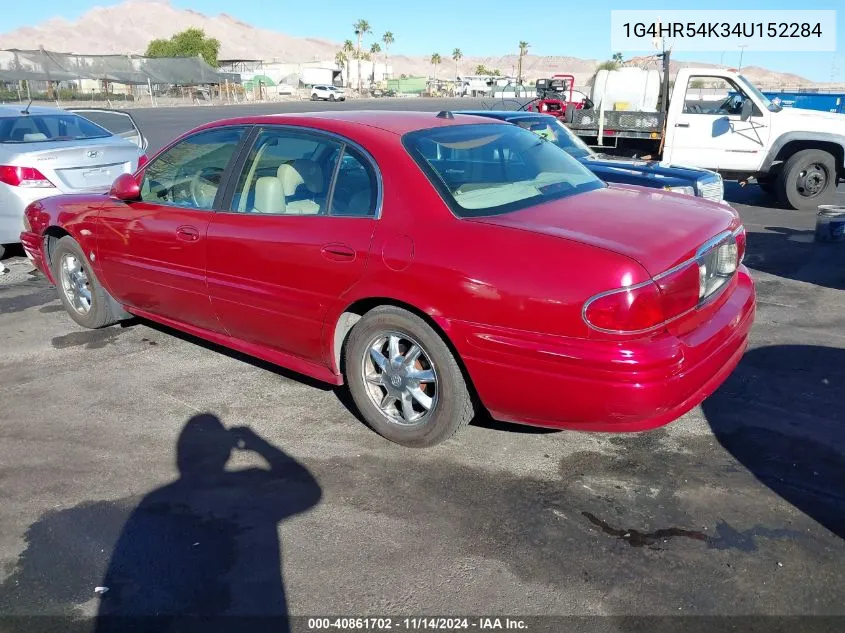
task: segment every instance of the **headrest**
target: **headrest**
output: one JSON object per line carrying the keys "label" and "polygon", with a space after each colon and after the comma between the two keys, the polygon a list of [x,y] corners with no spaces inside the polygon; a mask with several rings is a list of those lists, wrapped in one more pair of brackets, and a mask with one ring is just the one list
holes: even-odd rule
{"label": "headrest", "polygon": [[290,164],[281,164],[277,171],[277,178],[281,183],[285,197],[293,195],[297,187],[305,182],[302,176],[294,166]]}
{"label": "headrest", "polygon": [[23,136],[23,142],[27,142],[44,141],[48,139],[48,138],[45,134],[38,132],[34,133],[25,133]]}
{"label": "headrest", "polygon": [[285,212],[285,198],[282,186],[282,182],[279,178],[271,177],[261,177],[256,180],[255,191],[254,209],[257,213],[280,214]]}

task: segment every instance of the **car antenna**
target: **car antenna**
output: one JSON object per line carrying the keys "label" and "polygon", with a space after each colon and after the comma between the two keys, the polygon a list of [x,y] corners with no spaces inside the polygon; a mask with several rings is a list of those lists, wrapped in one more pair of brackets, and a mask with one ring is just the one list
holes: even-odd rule
{"label": "car antenna", "polygon": [[436,118],[447,119],[454,119],[454,115],[451,111],[445,110],[439,112],[436,116]]}
{"label": "car antenna", "polygon": [[31,97],[29,101],[29,102],[24,110],[20,111],[23,112],[21,113],[27,115],[29,114],[29,110],[31,106],[33,101]]}

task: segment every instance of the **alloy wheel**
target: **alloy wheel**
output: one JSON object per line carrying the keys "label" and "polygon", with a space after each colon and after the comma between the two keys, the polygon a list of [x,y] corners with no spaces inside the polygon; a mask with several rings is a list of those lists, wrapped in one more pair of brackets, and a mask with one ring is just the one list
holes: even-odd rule
{"label": "alloy wheel", "polygon": [[437,371],[425,349],[407,334],[396,332],[384,332],[371,339],[366,347],[367,352],[362,360],[362,373],[365,389],[371,401],[390,422],[406,426],[414,426],[424,423],[436,407],[439,394]]}
{"label": "alloy wheel", "polygon": [[85,269],[79,259],[73,253],[63,253],[61,261],[60,273],[62,289],[69,303],[78,314],[85,315],[90,311],[92,302],[92,289]]}

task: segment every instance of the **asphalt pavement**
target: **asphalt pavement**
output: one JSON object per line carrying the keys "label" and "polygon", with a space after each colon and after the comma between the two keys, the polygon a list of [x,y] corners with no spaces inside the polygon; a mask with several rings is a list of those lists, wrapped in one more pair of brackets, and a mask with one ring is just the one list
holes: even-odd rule
{"label": "asphalt pavement", "polygon": [[[82,330],[63,312],[55,291],[19,256],[5,259],[11,273],[0,278],[0,614],[0,631],[36,630],[48,620],[27,615],[89,616],[119,612],[121,603],[138,611],[201,608],[223,613],[318,615],[654,615],[681,631],[683,615],[845,615],[845,245],[812,242],[814,215],[779,209],[756,187],[730,186],[727,193],[749,230],[747,259],[760,293],[751,349],[723,387],[700,407],[658,431],[624,435],[545,431],[497,423],[484,417],[449,442],[424,451],[397,447],[376,435],[357,419],[347,393],[156,325],[139,320],[97,331]],[[232,115],[227,107],[196,107],[133,111],[153,145],[203,121]],[[408,106],[441,109],[441,103],[409,99]],[[223,468],[236,439],[244,444]],[[199,596],[217,595],[213,603],[195,604]]]}
{"label": "asphalt pavement", "polygon": [[[441,110],[480,109],[496,104],[501,106],[502,100],[468,98],[375,98],[353,99],[343,102],[313,102],[309,100],[281,101],[273,103],[179,107],[141,108],[129,111],[149,141],[148,154],[157,151],[178,135],[199,125],[216,120],[242,116],[340,110],[416,110],[436,112]],[[505,103],[505,109],[516,109],[514,103]]]}

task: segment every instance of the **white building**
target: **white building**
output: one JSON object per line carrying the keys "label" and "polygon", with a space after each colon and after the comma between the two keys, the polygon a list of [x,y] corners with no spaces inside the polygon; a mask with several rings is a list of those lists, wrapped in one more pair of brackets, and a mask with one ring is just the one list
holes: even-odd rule
{"label": "white building", "polygon": [[[358,65],[357,60],[351,60],[343,68],[337,65],[334,60],[317,60],[305,62],[288,62],[241,60],[222,60],[220,69],[240,73],[242,84],[249,85],[259,81],[266,86],[290,85],[294,88],[308,87],[321,84],[357,87]],[[392,71],[391,67],[380,62],[361,60],[362,85],[367,86],[373,81],[377,83],[385,80]]]}

